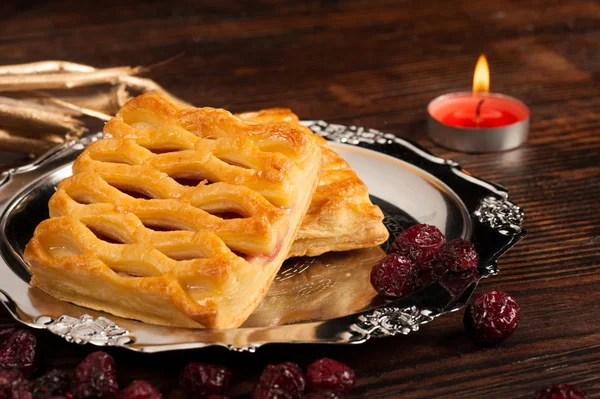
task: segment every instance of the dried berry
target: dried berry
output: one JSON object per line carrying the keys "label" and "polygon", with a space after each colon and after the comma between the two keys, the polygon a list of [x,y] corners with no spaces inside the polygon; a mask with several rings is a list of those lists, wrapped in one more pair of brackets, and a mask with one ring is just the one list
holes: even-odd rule
{"label": "dried berry", "polygon": [[423,288],[436,281],[440,281],[447,271],[443,265],[436,259],[434,258],[421,265],[418,272],[417,283],[417,288]]}
{"label": "dried berry", "polygon": [[17,368],[26,377],[32,374],[35,370],[37,366],[37,340],[35,336],[28,331],[22,330],[17,330],[6,339],[4,343],[0,348],[0,367],[5,368]]}
{"label": "dried berry", "polygon": [[556,385],[547,386],[542,388],[536,392],[536,399],[588,399],[588,394],[576,386],[571,385],[567,384],[554,384]]}
{"label": "dried berry", "polygon": [[191,398],[203,397],[212,394],[221,394],[228,386],[231,375],[230,371],[224,367],[212,364],[200,363],[191,362],[184,367],[180,377],[180,384],[188,397]]}
{"label": "dried berry", "polygon": [[390,251],[408,257],[415,265],[420,265],[433,257],[441,246],[445,243],[445,238],[438,228],[434,226],[425,224],[417,224],[409,228],[396,237]]}
{"label": "dried berry", "polygon": [[64,396],[70,391],[73,378],[73,373],[65,370],[54,369],[33,381],[31,388],[34,398],[47,398],[59,396]]}
{"label": "dried berry", "polygon": [[319,391],[315,392],[312,392],[307,394],[302,397],[304,399],[342,399],[343,396],[339,393],[338,392],[326,391]]}
{"label": "dried berry", "polygon": [[103,399],[115,397],[118,391],[118,385],[116,377],[116,367],[113,358],[105,352],[98,351],[90,354],[76,367],[75,372],[73,388],[73,393],[76,398],[99,398]]}
{"label": "dried berry", "polygon": [[322,358],[309,365],[307,371],[307,381],[310,389],[314,391],[331,391],[343,393],[347,393],[355,383],[356,379],[354,371],[345,364],[329,358]]}
{"label": "dried berry", "polygon": [[460,272],[448,272],[440,279],[440,283],[448,292],[454,296],[457,296],[463,292],[470,285],[477,280],[479,275],[476,269],[472,269],[468,270],[464,270]]}
{"label": "dried berry", "polygon": [[162,399],[161,393],[152,385],[149,382],[141,380],[136,380],[131,383],[124,389],[118,394],[117,399]]}
{"label": "dried berry", "polygon": [[10,328],[8,329],[4,329],[0,330],[0,345],[1,345],[16,331],[14,328]]}
{"label": "dried berry", "polygon": [[207,399],[229,399],[228,397],[223,395],[217,394],[213,394],[206,397],[204,398]]}
{"label": "dried berry", "polygon": [[473,244],[461,238],[456,238],[446,243],[440,248],[436,257],[444,266],[448,270],[454,271],[456,272],[469,269],[476,269],[479,263],[479,257]]}
{"label": "dried berry", "polygon": [[371,272],[370,279],[372,285],[377,292],[382,295],[399,297],[411,294],[417,287],[417,269],[413,263],[406,257],[395,253],[392,253],[376,263]]}
{"label": "dried berry", "polygon": [[260,376],[259,381],[254,390],[253,395],[253,399],[297,399],[301,398],[306,385],[303,373],[297,364],[290,362],[286,362],[276,365],[268,365]]}
{"label": "dried berry", "polygon": [[0,368],[0,398],[5,399],[31,399],[32,395],[27,381],[21,372],[15,369],[4,369]]}
{"label": "dried berry", "polygon": [[512,334],[518,326],[520,319],[520,310],[518,304],[511,296],[504,292],[500,291],[492,291],[478,295],[467,308],[464,315],[464,323],[466,331],[472,336],[475,342],[481,345],[491,345],[498,344]]}

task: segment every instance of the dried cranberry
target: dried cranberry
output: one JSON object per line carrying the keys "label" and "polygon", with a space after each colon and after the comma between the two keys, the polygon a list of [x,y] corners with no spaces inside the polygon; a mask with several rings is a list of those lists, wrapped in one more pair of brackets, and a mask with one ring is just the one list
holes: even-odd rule
{"label": "dried cranberry", "polygon": [[445,237],[438,228],[432,225],[422,224],[417,224],[409,228],[397,236],[391,248],[391,252],[406,256],[415,264],[420,265],[433,257],[441,246],[445,243]]}
{"label": "dried cranberry", "polygon": [[0,368],[0,398],[7,399],[31,399],[32,395],[27,382],[22,373],[15,369],[4,369]]}
{"label": "dried cranberry", "polygon": [[34,398],[47,398],[59,396],[64,396],[70,391],[73,378],[73,373],[65,370],[54,369],[33,381],[31,388]]}
{"label": "dried cranberry", "polygon": [[302,397],[304,399],[342,399],[342,398],[341,394],[337,392],[327,391],[319,391],[315,392],[312,392],[307,394]]}
{"label": "dried cranberry", "polygon": [[8,329],[4,329],[0,330],[0,345],[2,345],[15,331],[15,329],[14,328],[10,328]]}
{"label": "dried cranberry", "polygon": [[417,284],[418,288],[422,288],[436,281],[438,281],[444,276],[447,271],[443,265],[437,259],[433,258],[421,266],[418,272]]}
{"label": "dried cranberry", "polygon": [[260,376],[259,381],[254,390],[252,398],[255,399],[297,399],[301,398],[306,385],[303,373],[297,364],[290,362],[286,362],[276,365],[268,365]]}
{"label": "dried cranberry", "polygon": [[370,279],[372,285],[377,292],[382,295],[399,297],[411,294],[417,288],[417,269],[413,263],[406,257],[395,253],[392,253],[376,263],[371,272]]}
{"label": "dried cranberry", "polygon": [[7,368],[15,368],[20,370],[26,378],[37,368],[37,340],[35,336],[28,331],[22,330],[18,330],[8,337],[0,349],[0,367]]}
{"label": "dried cranberry", "polygon": [[217,394],[213,394],[206,397],[204,398],[207,399],[229,399],[228,397],[223,395]]}
{"label": "dried cranberry", "polygon": [[476,269],[479,263],[479,257],[473,244],[461,238],[457,238],[448,242],[440,248],[436,257],[444,266],[447,270],[456,271],[460,271],[468,269]]}
{"label": "dried cranberry", "polygon": [[464,315],[464,323],[466,331],[472,336],[475,342],[481,345],[493,345],[501,342],[513,333],[519,324],[520,318],[520,310],[518,304],[511,296],[504,292],[500,291],[492,291],[478,295],[467,308]]}
{"label": "dried cranberry", "polygon": [[536,392],[536,399],[588,399],[588,394],[576,386],[571,385],[567,384],[554,384],[556,385],[547,386],[542,388]]}
{"label": "dried cranberry", "polygon": [[355,383],[356,379],[354,371],[345,364],[329,358],[322,358],[309,365],[307,371],[307,381],[311,390],[316,391],[331,391],[343,393],[347,393]]}
{"label": "dried cranberry", "polygon": [[476,269],[472,269],[468,270],[464,270],[460,272],[448,272],[441,278],[440,283],[444,288],[454,296],[457,296],[463,292],[470,285],[477,280],[479,275]]}
{"label": "dried cranberry", "polygon": [[124,389],[118,394],[117,399],[162,399],[161,393],[152,385],[149,382],[141,380],[136,380],[131,383]]}
{"label": "dried cranberry", "polygon": [[98,351],[90,354],[76,367],[75,372],[73,391],[75,397],[80,398],[114,398],[118,390],[118,385],[116,377],[116,367],[113,358],[105,352]]}
{"label": "dried cranberry", "polygon": [[211,394],[221,394],[228,386],[231,375],[230,371],[224,367],[212,364],[200,363],[191,362],[184,367],[180,377],[180,384],[189,398],[202,397]]}

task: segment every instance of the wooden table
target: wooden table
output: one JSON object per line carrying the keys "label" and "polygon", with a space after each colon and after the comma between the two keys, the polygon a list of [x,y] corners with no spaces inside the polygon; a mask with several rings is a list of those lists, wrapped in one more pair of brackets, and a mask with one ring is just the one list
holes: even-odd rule
{"label": "wooden table", "polygon": [[[232,353],[218,349],[150,355],[111,350],[118,364],[121,385],[135,379],[149,379],[169,397],[177,397],[177,375],[185,363],[192,360],[217,362],[233,369],[232,397],[247,397],[265,364],[291,360],[304,366],[323,354],[350,364],[359,376],[354,397],[453,398],[530,398],[540,385],[563,382],[581,385],[594,397],[600,397],[600,3],[594,0],[550,1],[469,0],[460,2],[371,0],[315,1],[264,0],[243,8],[231,0],[174,5],[175,1],[101,4],[83,8],[78,1],[48,2],[25,1],[18,5],[4,4],[0,7],[0,65],[58,58],[101,66],[152,64],[184,52],[180,58],[151,72],[150,76],[175,94],[195,104],[226,108],[234,112],[274,106],[290,107],[305,119],[317,118],[379,129],[416,141],[440,156],[455,159],[473,174],[507,186],[512,200],[524,208],[527,238],[500,260],[501,274],[481,284],[480,290],[501,289],[513,294],[522,308],[522,322],[515,335],[498,348],[479,350],[463,334],[461,312],[443,317],[410,335],[374,340],[358,346],[275,346],[262,348],[256,354]],[[426,136],[426,104],[441,93],[470,89],[473,66],[480,52],[487,53],[492,73],[492,89],[520,98],[532,108],[531,134],[527,144],[511,152],[475,155],[448,151],[433,144]],[[95,347],[71,345],[47,333],[40,333],[46,367],[72,367]],[[2,326],[16,325],[2,309],[0,319]]]}

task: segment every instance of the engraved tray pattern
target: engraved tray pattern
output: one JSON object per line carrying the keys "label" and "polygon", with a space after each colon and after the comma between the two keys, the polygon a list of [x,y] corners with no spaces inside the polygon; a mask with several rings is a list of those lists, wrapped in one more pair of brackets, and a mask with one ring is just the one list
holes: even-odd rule
{"label": "engraved tray pattern", "polygon": [[[365,290],[373,290],[366,283],[353,291],[355,277],[344,278],[356,270],[368,273],[370,266],[389,247],[390,241],[378,249],[350,254],[324,255],[318,258],[300,258],[285,264],[264,302],[241,328],[226,330],[199,330],[155,326],[86,309],[57,300],[29,286],[29,272],[21,257],[22,246],[28,241],[33,227],[47,215],[40,198],[49,197],[57,183],[70,173],[70,165],[87,144],[101,138],[101,133],[67,143],[49,152],[33,163],[7,171],[0,176],[0,299],[16,320],[35,328],[45,329],[74,343],[121,347],[136,351],[157,352],[214,346],[224,346],[231,350],[252,352],[262,345],[276,343],[361,343],[371,338],[407,334],[447,312],[458,310],[467,303],[478,282],[474,282],[457,292],[446,288],[443,282],[433,283],[408,297],[393,301],[384,300]],[[344,144],[334,148],[353,160],[346,158],[375,194],[372,198],[386,214],[385,223],[393,236],[418,220],[424,222],[436,221],[449,236],[463,236],[475,244],[482,260],[479,269],[482,279],[498,273],[497,259],[525,236],[522,226],[523,211],[509,200],[505,188],[466,174],[456,162],[436,157],[415,144],[390,134],[360,127],[329,124],[323,121],[303,121],[310,129],[332,141]],[[403,204],[396,204],[382,182],[369,176],[369,163],[381,161],[409,185],[416,181],[417,195],[411,210],[405,211]],[[370,301],[357,304],[354,298],[344,297],[342,302],[348,305],[342,309],[322,309],[333,303],[338,291],[350,291],[355,297],[368,296]],[[436,206],[436,215],[420,214],[413,218],[416,207],[426,208],[429,201]],[[318,279],[310,276],[310,271],[326,274]],[[315,306],[302,306],[307,297]]]}

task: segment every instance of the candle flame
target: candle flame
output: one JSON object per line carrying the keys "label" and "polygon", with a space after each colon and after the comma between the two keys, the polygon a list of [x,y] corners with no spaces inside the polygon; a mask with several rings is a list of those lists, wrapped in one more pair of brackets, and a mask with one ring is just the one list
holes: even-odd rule
{"label": "candle flame", "polygon": [[479,58],[476,65],[474,73],[473,82],[473,93],[485,93],[489,92],[490,80],[488,63],[486,57],[482,54]]}

